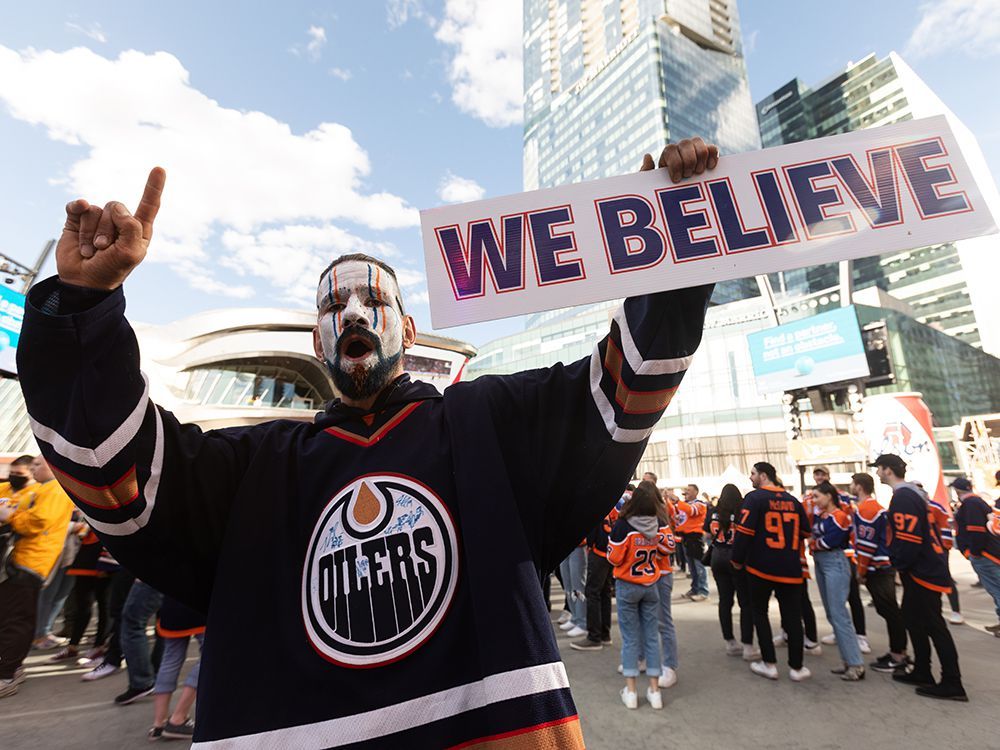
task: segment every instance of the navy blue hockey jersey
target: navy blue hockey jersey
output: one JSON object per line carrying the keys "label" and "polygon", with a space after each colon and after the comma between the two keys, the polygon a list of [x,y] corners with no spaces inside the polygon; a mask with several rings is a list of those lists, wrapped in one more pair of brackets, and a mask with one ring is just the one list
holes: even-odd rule
{"label": "navy blue hockey jersey", "polygon": [[800,584],[804,579],[804,566],[802,561],[806,542],[810,535],[810,521],[801,503],[781,487],[764,486],[748,493],[742,502],[733,545],[733,564],[745,567],[747,572],[760,578],[779,583]]}
{"label": "navy blue hockey jersey", "polygon": [[965,557],[982,556],[1000,565],[1000,539],[990,529],[993,511],[983,498],[977,495],[968,495],[963,500],[954,516],[956,527],[956,541],[959,549]]}
{"label": "navy blue hockey jersey", "polygon": [[905,482],[895,486],[888,510],[887,538],[892,565],[898,570],[909,574],[915,582],[926,588],[946,594],[952,591],[952,580],[948,568],[945,549],[933,509],[929,506],[926,495],[922,489],[910,483]]}
{"label": "navy blue hockey jersey", "polygon": [[[17,363],[34,434],[75,501],[117,559],[148,584],[208,614],[194,746],[201,748],[438,748],[483,746],[498,738],[516,738],[527,747],[583,748],[582,734],[538,581],[539,571],[550,571],[610,510],[629,481],[654,426],[676,389],[701,338],[710,286],[627,299],[590,357],[565,365],[455,385],[442,396],[433,387],[401,377],[367,413],[335,402],[312,423],[277,421],[250,427],[204,432],[151,403],[121,289],[108,293],[83,290],[48,279],[29,294]],[[248,654],[271,652],[266,669]]]}

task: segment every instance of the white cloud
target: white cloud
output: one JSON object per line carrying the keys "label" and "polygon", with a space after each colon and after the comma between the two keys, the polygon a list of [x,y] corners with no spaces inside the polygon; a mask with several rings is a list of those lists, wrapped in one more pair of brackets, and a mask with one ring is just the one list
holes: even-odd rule
{"label": "white cloud", "polygon": [[350,70],[338,67],[333,67],[328,70],[328,74],[345,82],[351,79],[354,76]]}
{"label": "white cloud", "polygon": [[921,18],[905,46],[905,55],[916,58],[930,57],[947,52],[962,52],[973,57],[988,57],[1000,53],[1000,3],[996,0],[936,0],[921,4]]}
{"label": "white cloud", "polygon": [[321,52],[327,41],[325,29],[315,26],[310,26],[307,32],[309,37],[309,41],[306,46],[307,53],[311,58],[315,60],[319,59]]}
{"label": "white cloud", "polygon": [[[329,224],[319,225],[288,225],[251,232],[227,230],[222,237],[225,253],[219,264],[231,270],[239,277],[254,277],[265,279],[283,291],[285,301],[308,305],[315,299],[316,285],[321,272],[334,258],[345,253],[362,252],[395,263],[401,255],[392,243],[368,240]],[[422,300],[421,292],[426,293],[426,279],[421,271],[405,267],[396,267],[397,277],[406,302],[410,304]]]}
{"label": "white cloud", "polygon": [[65,26],[68,30],[82,34],[95,41],[102,44],[107,42],[107,36],[103,30],[101,24],[96,22],[85,25],[70,21],[66,21]]}
{"label": "white cloud", "polygon": [[522,122],[522,19],[520,3],[502,2],[495,0],[447,0],[444,17],[436,33],[436,39],[455,49],[449,65],[449,78],[452,85],[452,99],[459,109],[496,128]]}
{"label": "white cloud", "polygon": [[294,55],[300,57],[304,55],[314,62],[318,61],[321,57],[322,51],[327,42],[326,30],[322,27],[310,25],[306,33],[309,40],[304,44],[296,44],[291,47],[289,51]]}
{"label": "white cloud", "polygon": [[[149,168],[157,163],[168,170],[168,181],[148,260],[168,264],[194,287],[210,293],[247,298],[253,290],[245,284],[231,285],[217,280],[219,270],[211,251],[219,234],[258,235],[265,229],[285,232],[285,246],[302,251],[262,256],[257,262],[268,269],[258,274],[286,292],[294,288],[294,272],[310,267],[309,255],[316,247],[306,230],[324,229],[332,236],[341,231],[330,223],[340,219],[376,230],[417,226],[419,214],[401,198],[388,192],[369,192],[363,182],[370,169],[368,155],[345,126],[325,122],[299,136],[288,125],[261,112],[245,112],[224,107],[190,85],[188,73],[176,58],[162,51],[151,55],[130,50],[111,60],[82,47],[63,52],[29,50],[22,53],[0,46],[0,101],[15,119],[44,127],[51,139],[80,147],[83,153],[56,182],[63,183],[71,198],[80,195],[98,204],[117,198],[134,207]],[[232,279],[230,263],[223,274]]]}
{"label": "white cloud", "polygon": [[485,189],[473,180],[461,177],[448,172],[439,183],[438,195],[441,200],[447,203],[458,203],[479,200],[485,196]]}
{"label": "white cloud", "polygon": [[434,20],[424,8],[422,0],[387,0],[386,9],[389,27],[395,29],[405,24],[410,20],[423,20],[434,26]]}

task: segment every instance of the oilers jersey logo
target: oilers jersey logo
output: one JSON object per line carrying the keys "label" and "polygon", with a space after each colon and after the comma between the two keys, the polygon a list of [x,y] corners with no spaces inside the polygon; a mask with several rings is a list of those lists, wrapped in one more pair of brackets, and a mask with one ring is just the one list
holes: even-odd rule
{"label": "oilers jersey logo", "polygon": [[318,653],[332,663],[354,667],[375,667],[399,660],[420,647],[431,636],[444,617],[455,592],[458,576],[457,534],[449,511],[433,491],[411,478],[400,475],[380,474],[359,477],[337,493],[323,510],[311,536],[303,572],[303,617],[309,640]]}

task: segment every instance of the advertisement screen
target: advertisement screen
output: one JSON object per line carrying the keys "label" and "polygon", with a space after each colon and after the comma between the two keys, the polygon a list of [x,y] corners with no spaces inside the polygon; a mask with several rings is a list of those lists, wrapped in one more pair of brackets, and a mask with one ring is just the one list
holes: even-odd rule
{"label": "advertisement screen", "polygon": [[16,373],[16,365],[15,356],[23,319],[25,296],[0,285],[0,371],[8,373]]}
{"label": "advertisement screen", "polygon": [[869,376],[869,369],[856,312],[852,305],[748,335],[748,342],[758,392],[762,394],[780,392]]}

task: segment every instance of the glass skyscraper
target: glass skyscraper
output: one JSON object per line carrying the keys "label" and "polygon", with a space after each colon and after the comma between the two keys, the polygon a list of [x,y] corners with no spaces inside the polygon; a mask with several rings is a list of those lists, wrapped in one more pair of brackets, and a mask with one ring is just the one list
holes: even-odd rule
{"label": "glass skyscraper", "polygon": [[736,7],[733,0],[525,0],[524,82],[525,90],[524,186],[527,190],[623,174],[637,169],[644,151],[657,154],[666,142],[699,135],[717,142],[724,152],[738,153],[759,147],[743,57]]}
{"label": "glass skyscraper", "polygon": [[[529,190],[623,174],[639,169],[643,152],[657,156],[667,142],[698,136],[717,144],[723,153],[737,153],[760,148],[747,78],[735,0],[524,0],[524,189]],[[719,303],[759,293],[755,280],[721,283],[713,301]]]}
{"label": "glass skyscraper", "polygon": [[[644,151],[657,155],[666,143],[697,135],[718,144],[724,154],[759,149],[759,138],[748,85],[735,0],[525,0],[525,93],[524,188],[533,189],[637,171]],[[756,394],[745,334],[777,324],[760,282],[753,278],[719,284],[713,299],[703,343],[683,385],[652,437],[641,468],[656,471],[664,482],[703,481],[711,487],[724,476],[743,475],[751,462],[768,459],[780,465],[786,460],[784,422],[778,398]],[[508,373],[588,356],[597,340],[605,334],[617,302],[541,313],[528,317],[525,331],[484,345],[467,370],[471,376],[490,373]]]}
{"label": "glass skyscraper", "polygon": [[[657,154],[667,141],[698,135],[717,142],[724,154],[757,149],[760,139],[748,88],[735,0],[525,0],[525,65],[524,188],[528,190],[636,171],[643,152]],[[749,465],[762,459],[773,463],[786,480],[794,481],[797,473],[789,459],[781,394],[758,394],[746,338],[750,333],[843,304],[837,264],[718,284],[701,346],[680,390],[652,435],[638,471],[656,471],[662,484],[678,486],[691,481],[716,492],[726,480],[745,485]],[[889,345],[896,359],[898,381],[890,390],[921,388],[940,422],[993,404],[1000,409],[1000,373],[995,359],[908,317],[918,305],[906,306],[871,288],[857,300],[863,322],[891,318]],[[502,374],[586,358],[606,331],[618,303],[610,302],[584,307],[540,312],[527,317],[525,331],[485,344],[466,369],[470,377],[492,373]],[[925,273],[927,263],[943,269],[945,253],[928,260],[921,250],[855,268],[859,286],[897,282],[911,273]],[[849,414],[824,414],[810,419],[809,437],[838,434],[848,430]],[[795,128],[787,103],[808,90],[793,81],[794,92],[784,99],[785,89],[775,95],[778,130]],[[808,138],[815,121],[799,113]],[[843,117],[839,104],[831,109],[831,125]],[[884,309],[886,304],[902,307],[902,312]]]}
{"label": "glass skyscraper", "polygon": [[[960,136],[965,129],[897,54],[893,53],[879,60],[873,53],[811,88],[795,78],[758,102],[756,108],[764,148],[903,121],[934,114],[949,114]],[[983,240],[949,243],[854,261],[852,277],[855,289],[877,286],[909,305],[914,318],[976,347],[984,347],[982,327],[996,326],[986,305],[993,301],[982,292],[977,297],[970,292],[970,257]],[[836,263],[769,276],[777,303],[831,292],[842,282]],[[778,311],[794,318],[802,304],[780,307]],[[977,148],[965,154],[970,161],[977,159]],[[994,187],[987,174],[985,189]]]}

